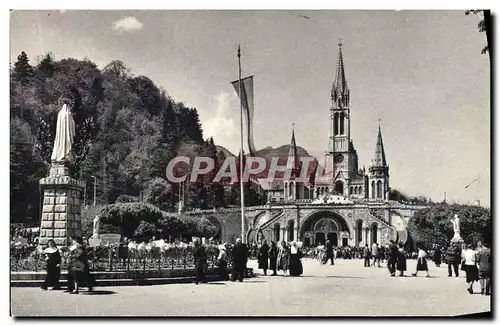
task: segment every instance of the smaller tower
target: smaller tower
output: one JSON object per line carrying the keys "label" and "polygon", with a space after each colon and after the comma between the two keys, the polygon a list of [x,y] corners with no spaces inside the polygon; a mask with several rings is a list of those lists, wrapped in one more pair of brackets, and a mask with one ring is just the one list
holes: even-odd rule
{"label": "smaller tower", "polygon": [[292,134],[289,149],[287,161],[287,173],[290,173],[290,180],[284,180],[284,194],[285,200],[293,200],[297,199],[302,198],[302,186],[297,180],[300,176],[300,159],[298,153],[294,132],[294,124],[292,124]]}
{"label": "smaller tower", "polygon": [[389,180],[389,167],[387,164],[382,138],[380,123],[379,121],[378,135],[376,143],[375,154],[374,158],[370,167],[369,166],[368,187],[368,198],[383,200],[388,200]]}

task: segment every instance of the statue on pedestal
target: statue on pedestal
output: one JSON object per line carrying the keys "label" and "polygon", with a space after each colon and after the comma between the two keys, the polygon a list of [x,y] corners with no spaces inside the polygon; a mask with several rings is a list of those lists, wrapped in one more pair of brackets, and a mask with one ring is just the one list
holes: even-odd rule
{"label": "statue on pedestal", "polygon": [[93,227],[93,233],[92,238],[97,239],[99,238],[100,222],[100,216],[98,215],[97,214],[94,220]]}
{"label": "statue on pedestal", "polygon": [[62,108],[58,113],[56,129],[56,134],[54,142],[54,145],[51,157],[51,161],[54,163],[63,163],[67,162],[71,160],[71,151],[75,133],[75,123],[69,108],[68,104],[64,103]]}
{"label": "statue on pedestal", "polygon": [[460,220],[458,216],[458,214],[455,214],[451,221],[453,225],[454,236],[453,237],[451,240],[451,242],[463,242],[463,240],[461,236],[460,235]]}

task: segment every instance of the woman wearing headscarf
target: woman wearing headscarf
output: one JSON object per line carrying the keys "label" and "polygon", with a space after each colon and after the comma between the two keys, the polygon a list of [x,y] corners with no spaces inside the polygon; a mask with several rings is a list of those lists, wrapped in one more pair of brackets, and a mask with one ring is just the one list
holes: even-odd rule
{"label": "woman wearing headscarf", "polygon": [[290,250],[290,260],[289,267],[290,275],[293,276],[298,276],[302,275],[303,271],[303,267],[301,262],[302,254],[302,253],[298,246],[296,242],[292,242]]}
{"label": "woman wearing headscarf", "polygon": [[46,291],[49,286],[52,286],[54,291],[60,289],[59,281],[61,272],[61,266],[60,268],[61,260],[61,256],[59,250],[55,243],[51,238],[48,242],[48,247],[44,251],[45,256],[45,260],[47,264],[47,272],[45,280],[41,288]]}
{"label": "woman wearing headscarf", "polygon": [[273,275],[272,273],[271,276],[275,276],[278,274],[276,273],[277,267],[278,249],[275,242],[273,240],[271,243],[271,246],[269,250],[269,258],[270,264],[269,269],[273,271]]}
{"label": "woman wearing headscarf", "polygon": [[287,273],[289,269],[290,257],[290,250],[288,246],[285,241],[282,241],[278,252],[278,256],[277,260],[278,264],[278,270],[283,270],[285,278],[287,275]]}
{"label": "woman wearing headscarf", "polygon": [[430,275],[428,269],[427,259],[426,258],[427,254],[425,250],[424,250],[422,246],[419,246],[418,249],[417,263],[416,272],[411,275],[416,276],[417,276],[418,272],[420,271],[424,271],[427,273],[426,277],[430,277]]}
{"label": "woman wearing headscarf", "polygon": [[473,286],[474,282],[478,281],[478,270],[476,262],[477,260],[477,255],[476,251],[472,249],[472,244],[468,244],[466,250],[464,250],[462,258],[464,262],[464,268],[466,275],[466,281],[469,285],[467,291],[471,294],[473,294]]}
{"label": "woman wearing headscarf", "polygon": [[263,269],[264,275],[267,275],[267,270],[269,267],[269,261],[268,263],[269,257],[269,247],[266,240],[264,240],[264,241],[258,252],[258,267],[259,269]]}
{"label": "woman wearing headscarf", "polygon": [[87,286],[91,292],[93,288],[93,279],[90,274],[90,270],[86,250],[82,243],[83,243],[82,238],[78,237],[72,237],[72,245],[70,248],[70,258],[71,262],[69,272],[71,275],[71,279],[73,284],[68,284],[68,289],[72,290],[71,294],[79,294],[79,286]]}
{"label": "woman wearing headscarf", "polygon": [[229,277],[227,269],[227,252],[225,244],[223,244],[219,246],[219,254],[217,260],[217,265],[219,274],[221,277],[223,281],[228,281]]}

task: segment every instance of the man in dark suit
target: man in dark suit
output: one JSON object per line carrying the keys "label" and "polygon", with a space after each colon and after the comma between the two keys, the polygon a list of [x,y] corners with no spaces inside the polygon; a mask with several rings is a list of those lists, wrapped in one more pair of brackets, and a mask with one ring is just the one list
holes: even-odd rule
{"label": "man in dark suit", "polygon": [[232,282],[236,281],[237,276],[239,282],[243,282],[245,274],[248,252],[247,246],[243,244],[240,238],[238,238],[232,250],[232,255],[233,265],[231,279]]}
{"label": "man in dark suit", "polygon": [[458,269],[461,259],[461,251],[459,246],[455,244],[451,244],[446,253],[446,257],[448,268],[448,277],[452,277],[452,266],[456,277],[459,277],[459,267]]}
{"label": "man in dark suit", "polygon": [[388,256],[387,262],[387,266],[391,276],[393,277],[395,276],[396,264],[399,252],[395,241],[391,240],[390,242]]}

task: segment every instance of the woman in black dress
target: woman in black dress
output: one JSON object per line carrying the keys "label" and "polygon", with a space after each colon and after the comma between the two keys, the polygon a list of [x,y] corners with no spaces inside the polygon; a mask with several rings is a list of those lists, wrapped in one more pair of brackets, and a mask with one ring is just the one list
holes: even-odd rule
{"label": "woman in black dress", "polygon": [[195,284],[203,283],[207,282],[205,280],[205,276],[208,265],[207,264],[207,255],[204,247],[200,244],[198,239],[195,239],[194,242],[195,249],[194,252],[194,257],[196,277],[195,278]]}
{"label": "woman in black dress", "polygon": [[406,257],[404,250],[404,246],[401,242],[399,245],[398,254],[396,262],[396,269],[400,272],[399,276],[401,277],[404,276],[404,272],[407,270],[407,266]]}
{"label": "woman in black dress", "polygon": [[259,250],[258,257],[258,267],[259,269],[263,269],[264,273],[264,275],[267,275],[267,270],[269,267],[269,247],[266,240],[265,239],[262,245]]}
{"label": "woman in black dress", "polygon": [[44,283],[41,288],[46,291],[49,286],[52,286],[54,291],[60,289],[59,281],[61,269],[60,265],[61,263],[61,256],[59,250],[55,243],[51,238],[48,242],[48,248],[46,248],[44,252],[45,256],[45,260],[47,264],[47,272]]}
{"label": "woman in black dress", "polygon": [[436,267],[440,267],[442,260],[442,252],[438,245],[436,247],[434,253],[433,260],[434,258],[434,264],[435,262]]}
{"label": "woman in black dress", "polygon": [[271,246],[269,250],[270,270],[274,271],[272,272],[274,273],[270,276],[276,276],[277,274],[276,269],[277,271],[277,265],[278,249],[276,244],[273,240],[271,243]]}
{"label": "woman in black dress", "polygon": [[298,276],[302,275],[303,271],[303,267],[300,259],[302,258],[302,254],[300,250],[295,242],[292,242],[292,244],[290,250],[290,256],[289,271],[291,276]]}

